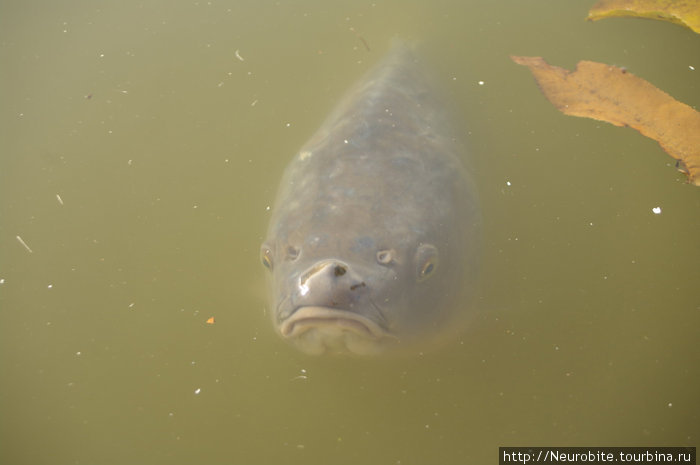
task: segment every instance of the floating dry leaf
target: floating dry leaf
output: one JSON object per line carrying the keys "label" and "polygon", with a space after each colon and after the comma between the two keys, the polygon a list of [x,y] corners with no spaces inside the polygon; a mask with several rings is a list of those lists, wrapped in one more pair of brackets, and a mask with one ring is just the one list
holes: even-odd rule
{"label": "floating dry leaf", "polygon": [[628,16],[664,20],[687,27],[700,34],[700,0],[601,0],[591,8],[587,19],[594,20],[607,18]]}
{"label": "floating dry leaf", "polygon": [[596,62],[580,61],[574,72],[558,67],[549,65],[540,57],[526,57],[510,56],[514,62],[529,67],[543,92],[553,105],[565,114],[591,118],[611,123],[617,126],[630,126],[648,137],[657,140],[664,150],[679,161],[678,165],[687,175],[690,182],[700,186],[700,114],[687,105],[677,101],[648,82],[631,74],[624,69]]}

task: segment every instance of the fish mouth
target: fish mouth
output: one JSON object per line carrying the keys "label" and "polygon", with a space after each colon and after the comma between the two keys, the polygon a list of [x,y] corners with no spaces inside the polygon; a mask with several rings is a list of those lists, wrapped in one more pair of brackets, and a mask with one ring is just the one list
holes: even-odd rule
{"label": "fish mouth", "polygon": [[370,319],[356,313],[335,308],[320,306],[307,306],[298,308],[292,315],[283,322],[280,328],[281,334],[287,338],[293,338],[311,329],[322,327],[336,327],[341,330],[345,331],[349,331],[361,336],[372,339],[379,339],[387,336],[388,334],[382,327]]}
{"label": "fish mouth", "polygon": [[326,352],[350,352],[362,355],[379,352],[388,341],[396,342],[397,338],[371,319],[359,314],[345,310],[322,306],[305,306],[299,308],[280,325],[279,331],[284,338],[294,340],[303,351],[312,354],[318,354]]}

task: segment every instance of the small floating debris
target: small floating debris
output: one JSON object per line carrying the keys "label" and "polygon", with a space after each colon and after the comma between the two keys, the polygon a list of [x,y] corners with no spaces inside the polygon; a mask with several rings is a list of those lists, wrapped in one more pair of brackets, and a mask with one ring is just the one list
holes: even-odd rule
{"label": "small floating debris", "polygon": [[16,238],[18,241],[29,253],[33,253],[33,251],[22,238],[18,235],[17,234]]}
{"label": "small floating debris", "polygon": [[57,202],[58,200],[59,204],[63,206],[64,204],[64,203],[60,195],[58,194],[56,194]]}
{"label": "small floating debris", "polygon": [[235,54],[236,58],[242,62],[245,61],[243,57],[240,54],[238,48],[235,52]]}
{"label": "small floating debris", "polygon": [[207,324],[211,325],[215,324],[215,319],[212,315],[212,317],[208,318],[206,321]]}

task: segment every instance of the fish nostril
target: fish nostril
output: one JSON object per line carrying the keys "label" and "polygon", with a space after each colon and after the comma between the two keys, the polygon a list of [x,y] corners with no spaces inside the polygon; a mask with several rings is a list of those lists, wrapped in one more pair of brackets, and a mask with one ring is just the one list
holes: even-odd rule
{"label": "fish nostril", "polygon": [[326,274],[326,276],[331,276],[335,278],[343,276],[349,271],[345,264],[341,264],[330,262],[321,262],[311,267],[299,277],[299,285],[307,285],[307,282],[315,276],[322,274]]}
{"label": "fish nostril", "polygon": [[336,265],[334,269],[334,276],[338,277],[341,276],[345,275],[347,271],[346,267],[345,267],[341,265]]}

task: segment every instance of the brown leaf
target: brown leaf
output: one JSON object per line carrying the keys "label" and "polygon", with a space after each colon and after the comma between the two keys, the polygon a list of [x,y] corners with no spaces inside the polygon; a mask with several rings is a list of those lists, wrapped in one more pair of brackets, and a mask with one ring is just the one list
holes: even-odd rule
{"label": "brown leaf", "polygon": [[687,27],[700,34],[700,0],[601,0],[591,8],[587,19],[592,20],[625,16],[665,20]]}
{"label": "brown leaf", "polygon": [[542,91],[554,106],[565,114],[591,118],[611,123],[617,126],[630,126],[646,136],[656,140],[667,153],[677,160],[691,183],[700,186],[700,114],[687,105],[677,101],[648,82],[631,74],[624,69],[596,62],[580,61],[574,72],[548,64],[540,57],[526,57],[510,56],[514,62],[529,67]]}

